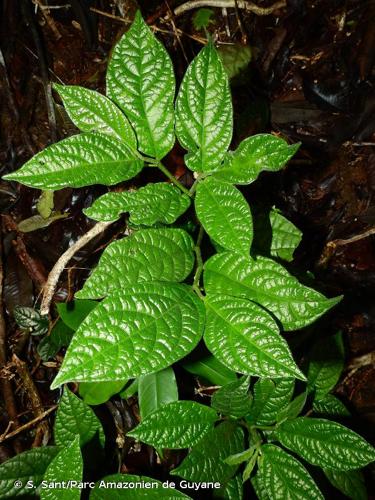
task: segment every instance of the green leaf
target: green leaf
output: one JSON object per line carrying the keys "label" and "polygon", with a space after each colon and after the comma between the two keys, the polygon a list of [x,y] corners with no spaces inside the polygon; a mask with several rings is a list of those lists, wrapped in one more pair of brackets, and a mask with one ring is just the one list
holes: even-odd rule
{"label": "green leaf", "polygon": [[305,381],[304,376],[294,362],[288,346],[286,342],[279,333],[277,324],[268,312],[253,302],[244,299],[221,295],[208,295],[205,300],[207,315],[204,339],[209,350],[221,361],[231,369],[244,374],[279,378],[286,377],[295,377]]}
{"label": "green leaf", "polygon": [[312,464],[324,468],[341,471],[360,468],[370,463],[375,460],[375,449],[369,444],[359,435],[347,428],[335,422],[323,419],[303,417],[299,417],[293,420],[285,420],[275,431],[276,438],[280,441],[283,446],[298,454],[307,461]]}
{"label": "green leaf", "polygon": [[80,438],[80,445],[83,446],[98,434],[101,444],[104,444],[105,439],[103,430],[100,422],[91,408],[86,403],[76,396],[66,387],[59,403],[55,421],[54,431],[55,443],[59,446],[66,446],[66,444],[74,440],[78,434]]}
{"label": "green leaf", "polygon": [[164,182],[160,183],[149,184],[135,191],[119,192],[114,192],[108,193],[102,196],[95,201],[92,206],[83,211],[90,218],[101,221],[114,221],[118,219],[122,213],[130,212],[130,216],[129,220],[132,224],[139,225],[147,225],[151,226],[157,223],[172,224],[181,215],[186,211],[190,204],[190,198],[173,185]]}
{"label": "green leaf", "polygon": [[258,471],[256,475],[252,478],[251,479],[251,483],[253,487],[257,497],[260,500],[271,500],[265,488],[264,484],[262,480],[263,478],[258,468]]}
{"label": "green leaf", "polygon": [[249,387],[250,377],[242,377],[242,378],[223,386],[215,392],[211,400],[211,406],[220,413],[226,416],[231,416],[238,418],[247,415],[250,411],[252,400],[251,396],[248,391]]}
{"label": "green leaf", "polygon": [[214,22],[211,18],[215,15],[212,9],[204,8],[199,8],[193,15],[192,22],[193,20],[193,25],[196,30],[201,30],[206,28],[211,24]]}
{"label": "green leaf", "polygon": [[[61,450],[48,467],[43,478],[42,488],[40,492],[40,496],[41,500],[79,500],[81,496],[81,490],[77,487],[61,488],[57,488],[55,483],[71,481],[81,482],[83,473],[83,464],[78,435],[74,440]],[[51,487],[43,487],[44,483],[54,485]]]}
{"label": "green leaf", "polygon": [[344,472],[334,471],[326,469],[325,468],[324,472],[327,478],[331,484],[345,495],[353,500],[367,500],[368,497],[364,479],[362,472],[357,470],[352,470]]}
{"label": "green leaf", "polygon": [[98,304],[96,301],[88,300],[77,300],[67,303],[57,303],[56,306],[59,315],[62,321],[71,329],[75,331],[87,316]]}
{"label": "green leaf", "polygon": [[226,45],[221,45],[218,49],[218,51],[224,67],[229,79],[233,78],[240,74],[249,65],[252,56],[251,49],[248,45],[244,45],[237,43],[238,44]]}
{"label": "green leaf", "polygon": [[39,336],[44,334],[48,332],[49,322],[47,317],[43,316],[37,311],[30,307],[16,306],[14,309],[14,318],[18,326],[25,330],[29,331],[33,335]]}
{"label": "green leaf", "polygon": [[119,395],[122,399],[127,399],[134,396],[138,391],[138,379],[134,379],[131,383],[124,388]]}
{"label": "green leaf", "polygon": [[197,360],[185,361],[181,364],[185,370],[192,374],[203,378],[215,385],[224,385],[237,379],[236,373],[228,368],[211,354],[210,354]]}
{"label": "green leaf", "polygon": [[248,138],[242,141],[236,150],[228,152],[225,157],[223,166],[218,171],[214,173],[214,177],[221,180],[237,184],[249,184],[255,181],[259,175],[261,171],[279,171],[295,153],[298,149],[300,144],[296,144],[289,146],[283,139],[267,134],[260,134]]}
{"label": "green leaf", "polygon": [[218,294],[222,293],[253,300],[271,311],[280,321],[286,331],[302,328],[312,323],[341,300],[341,296],[328,299],[318,292],[303,285],[283,267],[270,259],[259,257],[255,260],[235,254],[225,252],[214,256],[205,263],[204,280],[205,289],[208,294]]}
{"label": "green leaf", "polygon": [[338,332],[336,335],[325,338],[315,344],[311,353],[308,371],[308,388],[310,391],[315,389],[315,399],[321,399],[331,390],[335,387],[339,379],[344,366],[344,346],[341,332]]}
{"label": "green leaf", "polygon": [[220,424],[204,436],[191,451],[178,467],[171,472],[171,474],[180,476],[190,481],[201,482],[206,482],[208,481],[224,483],[228,481],[235,473],[238,467],[237,465],[229,465],[224,461],[228,456],[238,453],[243,450],[244,438],[243,430],[230,421],[227,421]]}
{"label": "green leaf", "polygon": [[125,113],[136,132],[139,150],[150,156],[161,159],[171,150],[174,144],[174,120],[173,103],[175,91],[175,81],[171,59],[163,46],[154,36],[138,11],[131,27],[123,36],[114,49],[108,68],[107,77],[107,94]]}
{"label": "green leaf", "polygon": [[59,94],[63,101],[64,106],[70,118],[77,127],[83,132],[90,132],[95,131],[111,135],[128,145],[130,149],[136,150],[137,146],[136,138],[133,130],[124,114],[120,110],[112,101],[101,94],[92,90],[78,86],[69,86],[54,84],[54,88]]}
{"label": "green leaf", "polygon": [[262,477],[262,481],[269,497],[273,499],[305,500],[309,498],[316,500],[318,499],[325,500],[314,481],[306,469],[299,461],[277,446],[269,444],[261,446],[261,458],[259,461],[259,472]]}
{"label": "green leaf", "polygon": [[213,498],[223,500],[243,500],[243,487],[241,477],[238,473],[237,475],[232,478],[224,485],[219,489],[213,491]]}
{"label": "green leaf", "polygon": [[255,446],[250,447],[250,448],[233,455],[231,455],[225,459],[225,462],[230,465],[237,465],[247,461],[250,460],[254,453],[256,451]]}
{"label": "green leaf", "polygon": [[327,416],[328,417],[337,417],[350,416],[350,413],[343,403],[337,398],[333,395],[329,394],[325,394],[322,398],[316,398],[313,403],[313,407],[314,413]]}
{"label": "green leaf", "polygon": [[79,384],[79,393],[85,403],[89,405],[98,405],[106,402],[113,396],[119,393],[126,383],[126,381],[113,381],[109,382],[83,382]]}
{"label": "green leaf", "polygon": [[250,209],[246,200],[240,191],[235,187],[229,184],[218,181],[212,178],[208,178],[198,184],[195,201],[195,206],[197,215],[208,235],[223,247],[245,255],[249,255],[253,234],[252,219]]}
{"label": "green leaf", "polygon": [[178,449],[190,447],[194,445],[206,434],[213,428],[213,424],[218,418],[216,412],[211,408],[192,401],[175,401],[164,405],[143,419],[141,423],[127,435],[158,448]]}
{"label": "green leaf", "polygon": [[233,112],[228,79],[219,56],[213,45],[209,42],[192,62],[185,73],[176,101],[176,132],[179,142],[188,152],[185,158],[186,165],[192,170],[200,172],[209,172],[219,168],[232,138],[233,120]]}
{"label": "green leaf", "polygon": [[62,320],[58,320],[52,329],[49,335],[44,337],[39,343],[37,347],[37,351],[43,361],[47,361],[48,359],[52,358],[59,352],[62,347],[68,346],[72,338],[74,331],[65,325]]}
{"label": "green leaf", "polygon": [[61,213],[57,212],[46,218],[44,218],[40,215],[35,215],[23,220],[19,222],[17,226],[19,231],[26,233],[42,229],[51,225],[55,221],[67,218],[69,214],[67,213]]}
{"label": "green leaf", "polygon": [[133,178],[141,171],[143,164],[125,145],[115,138],[101,133],[87,133],[72,136],[49,146],[34,156],[20,169],[3,177],[4,179],[17,181],[27,186],[41,189],[56,190],[68,187],[81,187],[96,184],[112,185]]}
{"label": "green leaf", "polygon": [[124,380],[163,369],[185,356],[198,344],[203,332],[205,313],[202,302],[187,285],[163,283],[147,283],[126,287],[102,301],[89,315],[76,332],[66,354],[62,367],[51,387],[55,388],[68,381],[93,382]]}
{"label": "green leaf", "polygon": [[256,383],[253,390],[254,394],[254,398],[251,413],[247,419],[250,423],[260,425],[271,425],[277,421],[279,413],[285,409],[288,404],[289,404],[294,391],[294,379],[280,379],[274,381],[270,379],[261,378]]}
{"label": "green leaf", "polygon": [[276,209],[272,209],[269,215],[272,233],[271,250],[271,255],[285,260],[289,262],[293,260],[293,253],[298,246],[302,238],[302,232],[287,219],[280,214]]}
{"label": "green leaf", "polygon": [[293,419],[297,417],[302,411],[306,403],[307,397],[307,390],[297,396],[285,407],[279,411],[277,418],[277,422],[281,422],[286,419]]}
{"label": "green leaf", "polygon": [[163,483],[155,479],[145,476],[141,476],[126,474],[114,474],[105,477],[101,480],[97,482],[90,495],[90,500],[157,500],[161,499],[176,500],[181,498],[190,499],[187,495],[173,488],[166,488]]}
{"label": "green leaf", "polygon": [[257,462],[257,460],[259,453],[259,449],[256,449],[251,457],[247,463],[244,469],[242,477],[243,478],[243,482],[246,482],[250,477],[252,473]]}
{"label": "green leaf", "polygon": [[54,193],[53,191],[45,190],[47,191],[42,191],[42,192],[37,202],[36,207],[37,210],[40,216],[44,219],[48,219],[51,215],[53,213],[54,205]]}
{"label": "green leaf", "polygon": [[140,282],[165,281],[183,281],[190,273],[194,265],[193,241],[190,235],[181,229],[169,228],[139,230],[128,237],[112,243],[105,249],[98,264],[86,282],[82,290],[75,294],[76,298],[100,298],[117,291],[127,285],[131,285]]}
{"label": "green leaf", "polygon": [[[29,480],[33,482],[35,488],[38,487],[42,480],[47,467],[57,454],[59,449],[53,446],[47,446],[49,447],[33,448],[19,454],[4,462],[0,466],[0,496],[2,499],[11,498],[27,494],[31,491],[26,487]],[[15,481],[21,481],[22,487],[15,487]]]}
{"label": "green leaf", "polygon": [[179,400],[178,399],[178,389],[174,372],[173,367],[168,367],[163,370],[153,373],[139,376],[138,389],[138,397],[140,412],[142,420],[154,411],[159,409],[162,405]]}

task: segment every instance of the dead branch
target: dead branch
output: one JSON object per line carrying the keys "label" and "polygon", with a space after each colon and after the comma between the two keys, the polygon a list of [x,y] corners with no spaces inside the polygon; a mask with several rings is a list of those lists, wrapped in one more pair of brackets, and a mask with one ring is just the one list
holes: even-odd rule
{"label": "dead branch", "polygon": [[232,8],[236,8],[242,9],[260,16],[266,16],[271,14],[277,10],[286,7],[286,1],[284,0],[279,1],[268,7],[261,7],[254,3],[246,0],[191,0],[177,7],[174,11],[175,16],[179,16],[190,10],[202,7]]}

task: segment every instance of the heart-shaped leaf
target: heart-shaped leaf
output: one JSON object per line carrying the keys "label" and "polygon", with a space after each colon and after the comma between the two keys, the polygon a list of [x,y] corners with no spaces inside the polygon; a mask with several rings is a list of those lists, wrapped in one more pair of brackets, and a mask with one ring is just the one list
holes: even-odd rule
{"label": "heart-shaped leaf", "polygon": [[55,388],[68,381],[93,382],[124,380],[163,369],[187,355],[198,344],[203,332],[205,313],[203,304],[187,285],[167,283],[146,283],[127,287],[108,297],[93,310],[78,329],[67,351],[62,367],[51,387]]}
{"label": "heart-shaped leaf", "polygon": [[183,281],[190,273],[194,264],[193,241],[189,234],[180,229],[170,228],[161,228],[159,229],[146,229],[138,231],[128,237],[110,244],[103,253],[98,265],[85,283],[83,289],[75,294],[76,298],[100,298],[118,290],[127,285],[139,282],[166,281]]}
{"label": "heart-shaped leaf", "polygon": [[107,94],[125,113],[136,132],[139,149],[147,155],[160,159],[166,155],[174,145],[174,118],[173,103],[175,91],[175,80],[171,60],[163,45],[155,38],[138,11],[130,28],[115,47],[108,67],[107,78]]}
{"label": "heart-shaped leaf", "polygon": [[245,374],[277,378],[284,377],[296,377],[304,381],[306,379],[294,362],[287,343],[281,336],[277,325],[271,315],[261,307],[253,302],[244,299],[221,295],[209,295],[205,301],[207,315],[204,339],[208,348],[217,358],[231,369]]}
{"label": "heart-shaped leaf", "polygon": [[185,157],[186,165],[192,170],[200,172],[207,172],[217,169],[221,163],[232,138],[233,120],[233,114],[228,79],[220,58],[212,43],[209,43],[192,62],[187,70],[182,82],[176,101],[176,132],[179,142],[189,152]]}
{"label": "heart-shaped leaf", "polygon": [[301,328],[308,325],[321,316],[341,300],[341,296],[328,299],[318,292],[303,285],[283,267],[269,258],[259,257],[255,260],[236,254],[225,252],[210,258],[205,264],[204,279],[205,289],[208,294],[221,293],[249,299],[259,303],[273,313],[281,322],[286,331]]}

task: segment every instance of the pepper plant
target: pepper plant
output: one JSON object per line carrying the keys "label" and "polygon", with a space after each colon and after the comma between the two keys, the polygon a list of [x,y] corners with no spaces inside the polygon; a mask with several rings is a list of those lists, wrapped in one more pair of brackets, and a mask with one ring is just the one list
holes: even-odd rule
{"label": "pepper plant", "polygon": [[[162,449],[190,449],[188,455],[170,474],[193,482],[189,489],[198,489],[208,482],[220,482],[220,489],[213,494],[219,498],[242,499],[243,482],[250,480],[259,499],[298,498],[323,498],[305,464],[323,468],[329,481],[354,499],[350,484],[363,484],[359,469],[375,459],[374,449],[356,433],[329,418],[348,412],[330,392],[341,373],[343,352],[340,333],[331,340],[335,356],[325,361],[311,357],[305,391],[300,388],[306,377],[293,358],[285,337],[289,332],[308,326],[340,301],[341,297],[328,298],[298,281],[279,261],[291,261],[301,233],[275,209],[268,216],[273,231],[269,254],[254,252],[252,214],[246,199],[237,186],[252,184],[262,171],[279,171],[299,148],[274,135],[260,134],[243,140],[235,150],[229,150],[233,128],[233,112],[228,79],[219,56],[211,40],[189,65],[175,100],[175,80],[171,59],[138,13],[132,25],[114,49],[107,72],[107,96],[81,87],[55,85],[67,112],[81,133],[46,148],[6,178],[37,189],[50,190],[99,184],[111,186],[133,178],[146,167],[163,171],[169,182],[150,183],[136,190],[107,192],[83,212],[93,220],[112,222],[128,212],[128,235],[108,245],[82,289],[75,296],[74,309],[58,304],[60,332],[42,340],[41,357],[53,356],[60,347],[59,338],[70,344],[51,389],[73,381],[79,384],[81,399],[65,387],[57,413],[54,436],[55,446],[30,450],[5,463],[0,470],[2,498],[30,492],[23,488],[16,490],[12,482],[20,471],[40,492],[41,498],[62,498],[64,490],[52,491],[47,486],[54,478],[74,479],[79,485],[69,491],[69,498],[79,498],[82,481],[82,454],[79,448],[96,438],[98,448],[105,444],[102,426],[88,404],[102,404],[114,394],[125,397],[138,392],[141,421],[127,436],[153,446],[163,458]],[[173,365],[177,364],[220,387],[213,395],[210,407],[194,401],[179,400]],[[186,151],[185,164],[194,174],[195,181],[189,189],[174,178],[162,162],[177,140]],[[90,494],[94,498],[118,498],[116,490],[102,492],[97,484]],[[132,491],[130,498],[156,498],[153,490]],[[140,480],[138,476],[113,475],[110,480],[124,482]],[[163,489],[166,498],[187,497],[178,490]],[[314,417],[302,415],[312,401]],[[209,256],[204,262],[201,249],[204,243]],[[186,218],[192,221],[194,228],[188,232]]]}

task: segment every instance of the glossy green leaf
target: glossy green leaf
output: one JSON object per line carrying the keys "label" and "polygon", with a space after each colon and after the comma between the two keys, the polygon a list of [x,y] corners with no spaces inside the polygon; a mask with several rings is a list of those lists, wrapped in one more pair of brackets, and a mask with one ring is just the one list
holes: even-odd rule
{"label": "glossy green leaf", "polygon": [[157,40],[144,21],[138,10],[132,25],[115,47],[108,67],[107,78],[107,94],[125,113],[136,132],[139,150],[148,155],[160,159],[166,155],[172,148],[174,143],[174,120],[173,103],[175,91],[175,81],[171,59],[162,44]]}
{"label": "glossy green leaf", "polygon": [[[56,483],[66,482],[69,480],[78,483],[82,481],[83,469],[83,462],[80,447],[80,440],[78,435],[74,440],[61,450],[48,467],[44,476],[40,493],[41,500],[79,500],[81,497],[81,492],[78,486],[74,487],[62,488],[56,487]],[[52,488],[47,486],[52,484]],[[44,486],[46,482],[46,488]]]}
{"label": "glossy green leaf", "polygon": [[219,489],[213,491],[213,498],[223,500],[243,500],[243,488],[241,476],[238,474],[232,478],[224,485]]}
{"label": "glossy green leaf", "polygon": [[56,322],[49,335],[45,336],[39,343],[37,347],[37,351],[43,361],[47,361],[48,359],[52,358],[59,352],[62,347],[68,346],[72,338],[74,331],[70,329],[61,319]]}
{"label": "glossy green leaf", "polygon": [[178,399],[178,389],[173,367],[168,367],[163,370],[156,372],[140,376],[138,382],[138,399],[141,417],[143,419],[154,411],[159,409],[162,405],[179,400]]}
{"label": "glossy green leaf", "polygon": [[67,351],[62,367],[51,387],[55,388],[68,381],[93,382],[124,380],[163,369],[185,356],[198,344],[203,332],[205,313],[203,304],[187,285],[164,283],[147,283],[126,287],[102,301],[89,315],[77,331]]}
{"label": "glossy green leaf", "polygon": [[87,208],[84,212],[88,217],[100,221],[114,221],[118,219],[122,213],[130,212],[130,216],[129,221],[133,224],[139,224],[152,226],[157,223],[172,224],[181,215],[186,211],[190,204],[190,198],[173,185],[164,182],[160,183],[149,184],[135,191],[119,192],[113,192],[105,194],[96,200],[91,207]]}
{"label": "glossy green leaf", "polygon": [[305,381],[304,376],[294,362],[287,343],[280,335],[277,324],[268,312],[253,302],[244,299],[232,297],[225,295],[209,295],[205,301],[207,315],[204,339],[208,348],[217,358],[231,369],[245,374],[278,378],[289,377],[295,377]]}
{"label": "glossy green leaf", "polygon": [[213,45],[210,43],[204,47],[190,65],[185,74],[176,101],[176,132],[179,142],[188,152],[185,158],[186,165],[192,170],[200,172],[208,172],[216,169],[220,166],[232,138],[233,120],[233,114],[228,79],[219,56]]}
{"label": "glossy green leaf", "polygon": [[270,425],[274,423],[278,420],[279,413],[290,403],[294,390],[294,380],[285,378],[274,381],[270,379],[262,378],[255,383],[253,390],[254,398],[251,413],[247,419],[250,423],[260,425]]}
{"label": "glossy green leaf", "polygon": [[54,426],[54,436],[56,445],[61,446],[66,446],[66,444],[74,440],[78,434],[80,438],[80,445],[82,446],[90,441],[97,435],[103,445],[105,439],[103,430],[100,422],[91,408],[86,403],[76,396],[66,387],[59,403]]}
{"label": "glossy green leaf", "polygon": [[245,255],[249,255],[253,234],[252,219],[250,209],[246,200],[240,191],[235,187],[229,184],[218,181],[212,178],[208,178],[198,184],[195,201],[195,206],[197,215],[201,223],[206,231],[212,239],[225,248]]}
{"label": "glossy green leaf", "polygon": [[121,111],[112,101],[98,92],[78,86],[69,86],[54,84],[54,88],[59,94],[63,101],[64,107],[73,123],[83,132],[90,132],[95,131],[108,134],[114,136],[134,150],[137,148],[137,141],[133,130],[124,114]]}
{"label": "glossy green leaf", "polygon": [[320,293],[303,285],[283,267],[269,258],[259,257],[255,260],[235,254],[224,252],[210,258],[205,264],[204,279],[205,290],[209,294],[223,293],[252,300],[262,305],[274,314],[281,322],[285,330],[295,330],[308,325],[317,319],[341,300],[342,297],[326,298]]}
{"label": "glossy green leaf", "polygon": [[126,474],[115,474],[105,477],[97,482],[90,495],[90,500],[156,500],[163,499],[167,500],[190,499],[190,497],[179,491],[173,488],[166,488],[163,483],[155,479],[145,476],[141,476]]}
{"label": "glossy green leaf", "polygon": [[283,446],[298,454],[307,461],[312,464],[325,468],[334,470],[343,471],[360,468],[375,460],[375,449],[360,436],[349,429],[335,422],[323,419],[303,417],[299,417],[293,420],[285,420],[275,431],[276,438],[280,441]]}
{"label": "glossy green leaf", "polygon": [[227,421],[220,424],[204,436],[190,452],[178,467],[171,472],[171,474],[180,476],[190,481],[201,482],[205,482],[209,481],[225,483],[234,475],[237,469],[238,465],[228,465],[224,460],[229,456],[240,452],[243,448],[244,437],[243,430],[231,422]]}
{"label": "glossy green leaf", "polygon": [[220,413],[226,416],[232,416],[238,418],[242,417],[248,414],[250,411],[252,400],[251,395],[248,393],[250,377],[242,377],[242,378],[223,386],[215,392],[211,400],[211,406]]}
{"label": "glossy green leaf", "polygon": [[350,413],[343,403],[337,398],[331,394],[327,394],[319,398],[314,399],[313,406],[314,413],[326,416],[331,418],[336,417],[350,416]]}
{"label": "glossy green leaf", "polygon": [[83,382],[79,384],[79,393],[85,403],[89,405],[98,405],[106,402],[113,396],[119,393],[125,385],[127,381],[113,381],[109,382]]}
{"label": "glossy green leaf", "polygon": [[14,318],[18,326],[36,336],[42,335],[48,332],[49,322],[47,317],[41,315],[40,312],[30,307],[16,306],[13,313],[14,314]]}
{"label": "glossy green leaf", "polygon": [[[58,453],[58,448],[53,446],[47,446],[49,447],[33,448],[21,453],[4,462],[0,466],[0,496],[2,499],[11,498],[27,494],[31,491],[27,486],[28,481],[32,481],[34,486],[38,487],[42,480],[45,472],[50,463]],[[21,487],[15,486],[15,481],[20,481]]]}
{"label": "glossy green leaf", "polygon": [[293,419],[297,417],[302,411],[306,403],[307,397],[307,391],[304,392],[295,397],[287,406],[281,409],[278,413],[277,418],[277,422],[281,422],[287,419]]}
{"label": "glossy green leaf", "polygon": [[76,298],[101,298],[126,286],[140,282],[165,281],[183,281],[190,273],[194,265],[193,241],[190,235],[181,229],[169,228],[162,228],[158,229],[146,229],[138,231],[126,238],[111,243],[104,251],[98,265],[91,274],[81,291],[75,294]]}
{"label": "glossy green leaf", "polygon": [[259,469],[257,473],[254,477],[251,478],[251,483],[257,496],[258,500],[271,500],[266,490],[263,482],[261,472],[260,474]]}
{"label": "glossy green leaf", "polygon": [[308,390],[315,390],[315,399],[321,399],[331,390],[335,387],[339,379],[344,366],[344,349],[342,335],[340,331],[336,335],[325,338],[316,343],[312,349],[308,371]]}
{"label": "glossy green leaf", "polygon": [[331,484],[349,498],[353,500],[367,500],[368,496],[364,479],[362,472],[357,470],[353,470],[342,472],[329,470],[325,469],[324,472],[327,478]]}
{"label": "glossy green leaf", "polygon": [[187,448],[193,446],[206,434],[213,428],[213,424],[218,418],[216,412],[211,408],[192,401],[176,401],[164,405],[146,417],[142,421],[135,429],[128,433],[128,435],[157,448],[163,448],[174,449]]}
{"label": "glossy green leaf", "polygon": [[293,253],[301,241],[302,237],[302,232],[292,223],[276,210],[272,209],[269,215],[272,233],[271,249],[270,250],[271,256],[283,259],[289,262],[293,260]]}
{"label": "glossy green leaf", "polygon": [[209,354],[201,358],[181,363],[182,367],[187,371],[192,374],[203,378],[212,384],[217,385],[224,385],[237,379],[236,373],[228,368],[211,354]]}
{"label": "glossy green leaf", "polygon": [[261,458],[259,461],[259,472],[262,477],[262,481],[269,497],[273,500],[289,499],[290,500],[304,500],[308,499],[321,500],[325,500],[311,476],[302,464],[291,455],[275,445],[268,444],[261,447]]}
{"label": "glossy green leaf", "polygon": [[96,184],[112,185],[132,178],[140,172],[144,164],[130,151],[126,145],[115,138],[101,133],[86,133],[73,136],[51,145],[33,157],[20,169],[3,177],[9,180],[13,180],[33,188],[56,190],[68,187],[81,187]]}
{"label": "glossy green leaf", "polygon": [[57,310],[62,321],[71,329],[75,331],[87,316],[98,304],[97,302],[90,300],[77,300],[67,303],[57,303],[56,306]]}
{"label": "glossy green leaf", "polygon": [[250,477],[255,467],[259,453],[259,450],[256,449],[251,457],[247,463],[242,474],[243,482],[245,482],[250,479]]}
{"label": "glossy green leaf", "polygon": [[283,139],[267,134],[260,134],[248,138],[241,142],[236,150],[228,152],[225,157],[223,166],[214,174],[215,178],[225,181],[237,184],[249,184],[255,181],[259,175],[261,171],[279,171],[295,153],[299,147],[299,144],[289,146]]}

